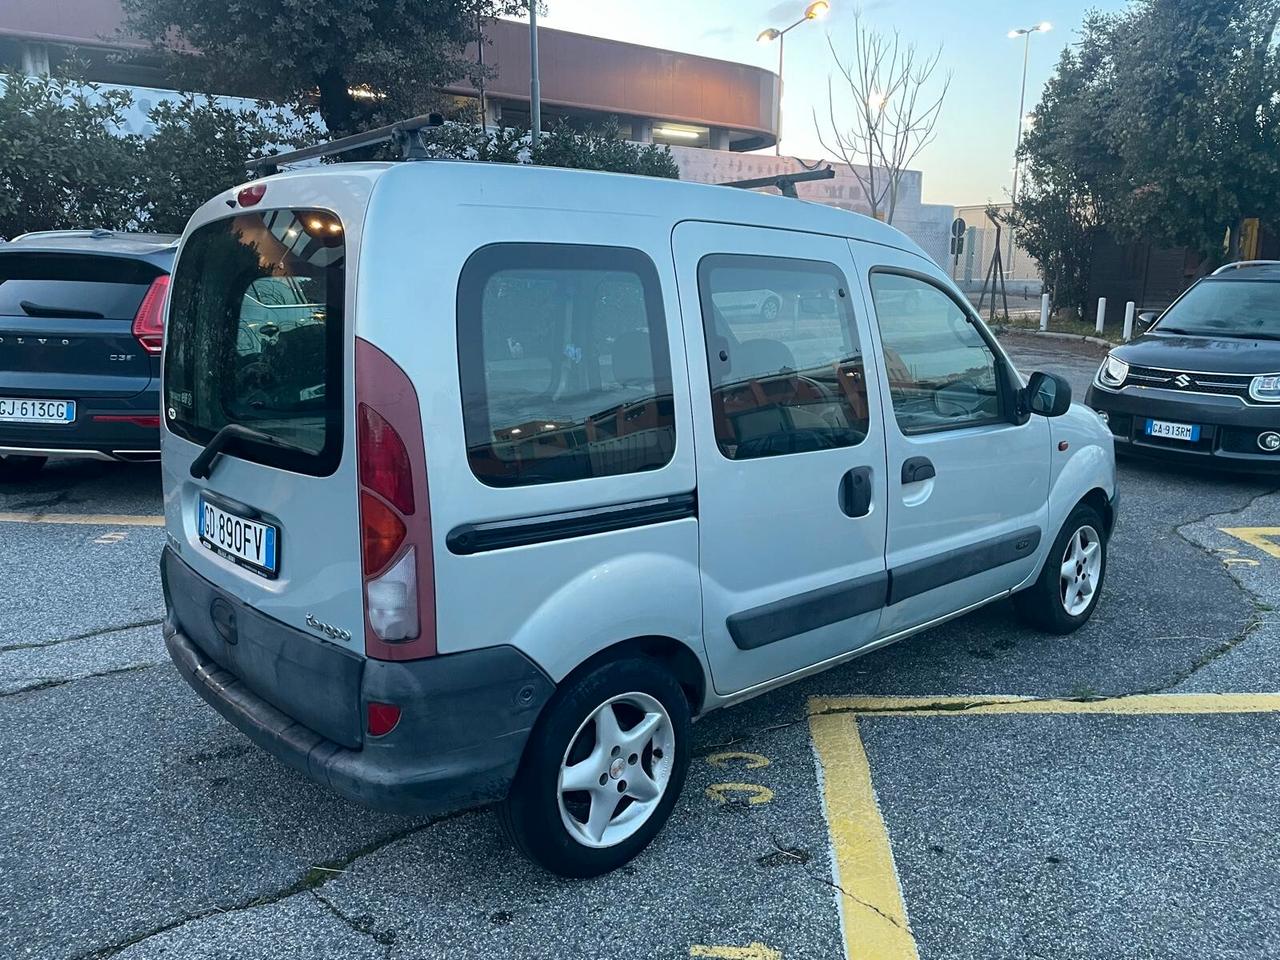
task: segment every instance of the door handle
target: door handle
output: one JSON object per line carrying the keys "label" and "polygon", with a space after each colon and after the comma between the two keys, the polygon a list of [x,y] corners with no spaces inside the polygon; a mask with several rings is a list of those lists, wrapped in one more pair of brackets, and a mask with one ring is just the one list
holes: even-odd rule
{"label": "door handle", "polygon": [[927,457],[919,456],[907,459],[902,465],[901,480],[903,484],[917,483],[936,477],[935,467]]}
{"label": "door handle", "polygon": [[851,518],[865,517],[870,511],[872,502],[872,472],[870,467],[858,467],[850,470],[842,477],[839,487],[839,500],[840,508],[845,515]]}

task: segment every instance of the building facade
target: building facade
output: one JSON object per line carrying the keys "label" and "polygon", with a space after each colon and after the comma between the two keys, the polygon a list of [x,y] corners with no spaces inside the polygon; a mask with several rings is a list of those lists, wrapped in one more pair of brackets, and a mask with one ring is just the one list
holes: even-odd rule
{"label": "building facade", "polygon": [[[798,172],[814,162],[756,152],[776,144],[780,85],[778,75],[758,67],[540,27],[539,32],[541,111],[544,128],[563,122],[580,127],[615,121],[628,139],[670,145],[683,179],[712,183]],[[118,0],[6,0],[0,7],[0,65],[32,75],[46,73],[71,56],[88,63],[88,80],[127,87],[136,101],[126,120],[130,132],[149,135],[147,112],[156,102],[176,95],[159,59],[148,55],[145,46],[121,33],[123,16]],[[483,100],[486,124],[521,127],[528,126],[530,59],[527,23],[494,19],[485,24],[483,58],[490,74],[482,91],[467,82],[447,87],[444,93],[462,100]],[[918,242],[939,264],[946,261],[952,207],[922,203],[922,174],[910,170],[904,178],[894,224]],[[801,197],[865,214],[871,211],[857,179],[846,165],[834,163],[834,179],[799,185]],[[207,91],[217,95],[256,96],[253,90]]]}

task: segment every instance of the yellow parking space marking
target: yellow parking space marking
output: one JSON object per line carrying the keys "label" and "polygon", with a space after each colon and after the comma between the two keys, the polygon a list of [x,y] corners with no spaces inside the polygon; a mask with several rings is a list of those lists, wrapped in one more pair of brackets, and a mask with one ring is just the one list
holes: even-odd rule
{"label": "yellow parking space marking", "polygon": [[128,535],[125,531],[110,531],[95,538],[92,542],[96,544],[107,545],[112,545],[127,539]]}
{"label": "yellow parking space marking", "polygon": [[823,801],[832,843],[836,882],[844,895],[838,897],[846,957],[850,960],[919,960],[915,940],[910,930],[886,827],[875,796],[868,760],[852,713],[824,713],[811,709],[810,728],[821,771]]}
{"label": "yellow parking space marking", "polygon": [[858,728],[859,717],[956,717],[1004,715],[1104,715],[1135,716],[1280,713],[1280,693],[1241,693],[1237,694],[1147,694],[1097,699],[1037,698],[1013,696],[858,697],[815,697],[809,699],[809,725],[820,773],[824,808],[832,845],[835,879],[842,896],[838,897],[846,958],[855,960],[919,960],[898,879],[888,833],[875,793],[869,763]]}
{"label": "yellow parking space marking", "polygon": [[723,804],[730,802],[730,794],[745,794],[745,802],[749,805],[757,805],[769,803],[773,800],[774,794],[772,790],[762,785],[750,783],[715,783],[706,788],[705,793],[708,798]]}
{"label": "yellow parking space marking", "polygon": [[1255,547],[1273,558],[1280,559],[1280,527],[1240,527],[1236,528],[1218,528],[1222,532],[1241,540]]}
{"label": "yellow parking space marking", "polygon": [[754,942],[745,947],[694,945],[689,947],[689,957],[694,958],[715,958],[715,960],[782,960],[782,953],[759,942]]}
{"label": "yellow parking space marking", "polygon": [[731,751],[712,754],[706,757],[706,763],[716,767],[725,767],[732,761],[742,761],[745,769],[754,769],[767,766],[772,762],[768,758],[760,754],[748,752]]}
{"label": "yellow parking space marking", "polygon": [[1241,694],[1154,694],[1095,699],[1005,697],[1000,696],[950,697],[857,697],[811,698],[809,704],[810,715],[841,714],[887,716],[975,716],[1001,714],[1106,714],[1120,715],[1256,713],[1280,711],[1280,693],[1245,693]]}
{"label": "yellow parking space marking", "polygon": [[40,524],[67,524],[113,526],[164,526],[164,516],[97,514],[34,513],[0,512],[0,522]]}

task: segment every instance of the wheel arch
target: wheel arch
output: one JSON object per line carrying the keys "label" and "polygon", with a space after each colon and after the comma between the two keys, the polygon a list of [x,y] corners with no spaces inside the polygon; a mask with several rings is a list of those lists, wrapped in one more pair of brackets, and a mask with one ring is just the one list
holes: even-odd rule
{"label": "wheel arch", "polygon": [[571,683],[579,677],[607,662],[631,658],[647,659],[659,663],[672,673],[687,697],[691,714],[696,717],[702,712],[707,690],[706,672],[702,661],[694,650],[685,643],[674,638],[658,635],[647,635],[623,640],[597,651],[569,672],[557,686],[562,687]]}

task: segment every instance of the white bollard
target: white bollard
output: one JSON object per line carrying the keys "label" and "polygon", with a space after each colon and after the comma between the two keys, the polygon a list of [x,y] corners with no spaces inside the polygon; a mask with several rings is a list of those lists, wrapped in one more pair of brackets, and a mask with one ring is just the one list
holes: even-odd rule
{"label": "white bollard", "polygon": [[1132,338],[1135,315],[1136,305],[1133,301],[1126,302],[1123,332],[1123,340],[1127,342]]}
{"label": "white bollard", "polygon": [[1106,306],[1106,297],[1101,297],[1098,301],[1096,320],[1096,331],[1099,335],[1103,334],[1104,330]]}
{"label": "white bollard", "polygon": [[1046,293],[1041,296],[1041,304],[1039,330],[1043,332],[1047,330],[1048,326],[1050,310],[1050,295]]}

